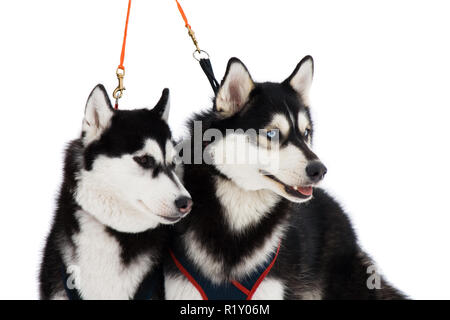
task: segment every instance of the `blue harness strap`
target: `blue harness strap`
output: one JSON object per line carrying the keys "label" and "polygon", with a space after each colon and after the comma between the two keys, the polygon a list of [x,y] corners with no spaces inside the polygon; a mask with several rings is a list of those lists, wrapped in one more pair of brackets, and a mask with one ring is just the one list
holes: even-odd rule
{"label": "blue harness strap", "polygon": [[258,267],[249,275],[239,281],[233,280],[232,281],[219,284],[214,283],[203,275],[198,268],[193,265],[183,252],[177,249],[170,251],[172,261],[176,266],[196,288],[202,297],[203,300],[251,300],[256,290],[274,265],[278,255],[281,243],[281,241],[277,249],[266,262]]}
{"label": "blue harness strap", "polygon": [[[139,286],[132,300],[150,300],[156,297],[163,285],[164,280],[162,266],[159,266],[152,271],[153,272],[148,273]],[[70,289],[68,286],[69,275],[66,271],[66,269],[63,265],[62,271],[63,279],[63,283],[65,291],[69,300],[83,300],[79,291],[75,288]]]}

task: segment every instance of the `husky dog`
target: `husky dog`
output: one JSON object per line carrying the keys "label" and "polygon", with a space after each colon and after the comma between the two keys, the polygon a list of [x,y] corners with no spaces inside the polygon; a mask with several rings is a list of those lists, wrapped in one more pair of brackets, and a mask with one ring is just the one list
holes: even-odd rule
{"label": "husky dog", "polygon": [[[384,281],[376,272],[375,266],[358,245],[356,236],[348,218],[337,202],[317,186],[328,170],[311,149],[313,129],[310,113],[309,93],[313,77],[313,58],[304,57],[289,77],[281,83],[255,83],[241,60],[233,58],[229,61],[226,72],[214,101],[212,110],[196,115],[190,123],[191,139],[195,139],[195,123],[201,122],[203,137],[210,130],[221,132],[221,137],[200,144],[210,156],[211,163],[185,164],[183,180],[196,205],[189,216],[176,226],[177,232],[165,265],[165,295],[167,299],[401,299],[403,295]],[[274,149],[278,154],[277,163],[268,164],[259,162],[239,163],[232,160],[246,152],[255,149]],[[246,139],[247,131],[261,132],[254,139]],[[190,149],[195,153],[195,140]],[[276,139],[278,144],[270,143]]]}
{"label": "husky dog", "polygon": [[143,299],[163,297],[162,272],[159,267],[168,239],[168,225],[177,222],[190,212],[192,201],[189,194],[174,173],[174,148],[167,122],[169,110],[169,90],[165,89],[160,100],[152,110],[114,110],[103,86],[99,85],[94,88],[87,101],[81,137],[71,142],[66,151],[64,177],[57,202],[57,207],[52,227],[46,243],[40,274],[40,294],[42,299]]}

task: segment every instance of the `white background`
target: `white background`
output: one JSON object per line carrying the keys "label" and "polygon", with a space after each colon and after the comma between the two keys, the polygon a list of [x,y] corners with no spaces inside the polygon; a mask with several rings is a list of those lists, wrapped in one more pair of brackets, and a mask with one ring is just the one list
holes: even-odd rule
{"label": "white background", "polygon": [[[449,167],[450,50],[448,34],[450,25],[448,1],[356,1],[315,1],[183,0],[182,4],[198,37],[200,46],[210,52],[217,78],[221,79],[228,59],[233,56],[243,59],[256,81],[280,81],[286,78],[304,55],[311,54],[315,59],[316,69],[312,95],[312,109],[316,125],[315,150],[329,168],[324,186],[339,199],[351,217],[363,248],[377,261],[383,272],[394,285],[416,299],[448,299],[450,261],[448,246],[450,242]],[[66,143],[79,135],[86,98],[95,84],[101,81],[110,92],[116,87],[115,69],[119,59],[127,0],[91,1],[9,1],[1,3],[0,14],[1,45],[0,54],[1,161],[0,172],[0,298],[37,299],[37,277],[44,240],[48,231],[61,178],[63,150]],[[210,107],[212,92],[200,68],[191,55],[193,48],[173,0],[135,0],[132,5],[126,59],[126,92],[120,108],[154,106],[164,86],[171,89],[172,101],[171,126],[177,136],[182,136],[185,119],[195,111]]]}

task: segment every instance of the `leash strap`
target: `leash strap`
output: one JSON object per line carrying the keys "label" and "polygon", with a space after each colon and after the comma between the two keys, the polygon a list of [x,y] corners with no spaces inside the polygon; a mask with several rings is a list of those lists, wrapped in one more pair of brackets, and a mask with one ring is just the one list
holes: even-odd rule
{"label": "leash strap", "polygon": [[[209,55],[206,51],[200,49],[199,45],[194,32],[191,27],[191,26],[188,22],[187,18],[178,0],[175,0],[179,11],[184,21],[185,26],[188,30],[188,34],[192,40],[196,48],[193,54],[194,58],[198,61],[210,84],[216,95],[219,87],[219,83],[215,77]],[[200,56],[203,55],[203,57]]]}
{"label": "leash strap", "polygon": [[131,2],[131,0],[129,0],[128,4],[126,20],[125,26],[124,33],[122,48],[120,58],[120,63],[118,67],[119,69],[124,70],[125,68],[123,64],[124,62],[125,54],[126,42],[128,25],[130,12]]}
{"label": "leash strap", "polygon": [[281,245],[281,240],[277,249],[269,263],[256,268],[254,272],[243,279],[240,282],[233,280],[228,283],[218,285],[213,283],[207,278],[194,266],[190,262],[184,254],[177,249],[175,254],[173,250],[169,251],[173,262],[178,269],[189,281],[197,289],[203,300],[251,300],[262,282],[266,277],[274,265],[277,259]]}
{"label": "leash strap", "polygon": [[214,74],[211,62],[209,58],[202,58],[198,60],[201,67],[207,77],[214,92],[216,95],[219,88],[219,84]]}
{"label": "leash strap", "polygon": [[131,0],[129,0],[128,5],[126,19],[123,39],[121,53],[120,58],[120,62],[116,70],[116,74],[118,81],[118,85],[114,91],[113,93],[113,97],[115,100],[115,109],[118,109],[118,103],[119,99],[123,96],[123,92],[125,88],[123,84],[123,80],[125,75],[125,69],[124,65],[125,53],[127,34],[129,18],[131,5]]}

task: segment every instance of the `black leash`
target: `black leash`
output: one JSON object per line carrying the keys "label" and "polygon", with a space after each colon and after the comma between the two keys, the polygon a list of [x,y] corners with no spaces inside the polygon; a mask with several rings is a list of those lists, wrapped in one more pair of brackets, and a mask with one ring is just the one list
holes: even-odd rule
{"label": "black leash", "polygon": [[203,58],[197,59],[210,84],[214,92],[216,95],[220,85],[216,78],[215,77],[210,59],[208,54],[207,58]]}
{"label": "black leash", "polygon": [[[198,61],[210,84],[215,94],[217,94],[218,89],[220,84],[215,77],[209,55],[206,51],[200,49],[194,31],[193,31],[181,6],[177,0],[175,0],[177,4],[178,9],[185,23],[185,26],[188,30],[188,34],[192,40],[196,48],[193,54],[194,58]],[[203,55],[203,57],[199,56]]]}

